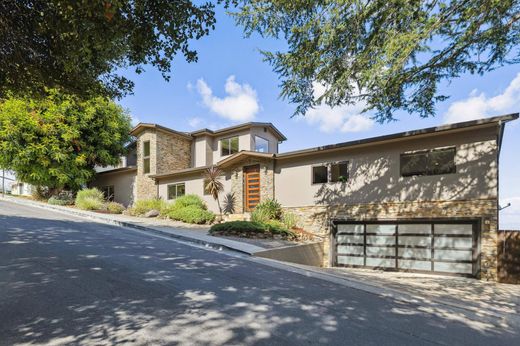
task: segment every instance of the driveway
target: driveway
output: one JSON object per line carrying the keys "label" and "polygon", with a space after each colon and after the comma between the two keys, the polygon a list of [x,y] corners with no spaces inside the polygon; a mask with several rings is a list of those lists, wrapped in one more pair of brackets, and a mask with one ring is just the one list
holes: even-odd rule
{"label": "driveway", "polygon": [[435,344],[510,345],[520,343],[519,328],[503,327],[472,320],[461,314],[442,308],[432,312],[418,304],[406,303],[355,289],[263,265],[248,258],[193,246],[139,232],[92,222],[39,209],[0,201],[0,345],[112,344],[251,345],[315,344],[342,345],[346,344],[409,345]]}

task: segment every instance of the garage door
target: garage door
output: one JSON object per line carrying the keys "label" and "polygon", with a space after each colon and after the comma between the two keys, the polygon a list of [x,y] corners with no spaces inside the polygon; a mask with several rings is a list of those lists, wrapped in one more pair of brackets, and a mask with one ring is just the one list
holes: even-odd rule
{"label": "garage door", "polygon": [[334,221],[334,266],[348,266],[415,271],[426,271],[465,275],[475,275],[478,266],[476,262],[477,237],[476,224],[472,222],[451,223],[447,222],[430,222],[426,223],[410,222],[391,223],[387,222],[375,222],[367,223]]}

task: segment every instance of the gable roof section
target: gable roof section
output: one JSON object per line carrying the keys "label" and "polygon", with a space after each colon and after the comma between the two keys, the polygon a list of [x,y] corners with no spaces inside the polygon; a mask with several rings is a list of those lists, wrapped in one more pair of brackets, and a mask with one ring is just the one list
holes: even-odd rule
{"label": "gable roof section", "polygon": [[130,132],[131,135],[136,136],[147,129],[153,129],[172,134],[179,135],[187,139],[192,139],[192,136],[188,133],[177,131],[157,124],[149,123],[138,123]]}
{"label": "gable roof section", "polygon": [[429,135],[446,132],[452,132],[487,126],[499,125],[503,126],[506,122],[518,119],[519,115],[518,113],[511,114],[475,120],[444,125],[392,134],[352,141],[299,150],[284,153],[275,155],[279,159],[290,158],[300,156],[311,155],[323,152],[333,151],[341,149],[345,149],[353,147],[371,145],[400,140],[420,136]]}
{"label": "gable roof section", "polygon": [[270,129],[276,136],[280,141],[284,141],[288,139],[271,123],[269,122],[250,122],[242,124],[216,130],[211,130],[206,128],[189,133],[193,136],[209,135],[212,136],[225,135],[225,134],[245,129],[248,129],[252,127],[266,127]]}

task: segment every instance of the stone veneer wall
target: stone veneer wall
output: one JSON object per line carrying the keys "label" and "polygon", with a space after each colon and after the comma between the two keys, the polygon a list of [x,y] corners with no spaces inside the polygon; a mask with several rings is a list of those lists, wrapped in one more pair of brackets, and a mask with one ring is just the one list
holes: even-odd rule
{"label": "stone veneer wall", "polygon": [[244,212],[244,180],[243,167],[258,164],[260,165],[260,202],[266,199],[274,197],[274,179],[273,160],[263,160],[249,159],[243,162],[238,165],[231,168],[231,191],[234,195],[235,199],[235,213],[239,214]]}
{"label": "stone veneer wall", "polygon": [[481,223],[480,245],[481,259],[481,270],[479,275],[481,279],[496,281],[497,277],[497,227],[498,223],[497,214],[497,199],[488,199],[486,200],[451,201],[424,201],[402,202],[386,202],[370,204],[340,205],[328,206],[287,207],[283,208],[299,216],[303,228],[308,231],[313,232],[324,237],[324,266],[330,266],[330,230],[329,219],[334,218],[342,218],[355,220],[394,219],[422,219],[465,218],[480,219]]}
{"label": "stone veneer wall", "polygon": [[[135,187],[135,200],[155,198],[158,196],[157,187],[154,180],[148,177],[149,175],[166,173],[171,171],[189,168],[191,161],[191,140],[178,135],[152,129],[144,130],[138,137],[137,146],[137,173]],[[144,142],[150,140],[150,174],[143,174],[143,162],[142,157],[143,151],[142,147]]]}

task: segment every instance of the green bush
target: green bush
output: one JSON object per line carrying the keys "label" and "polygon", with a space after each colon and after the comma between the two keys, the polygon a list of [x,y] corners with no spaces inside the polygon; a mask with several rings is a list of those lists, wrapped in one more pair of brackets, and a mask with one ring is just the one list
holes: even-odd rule
{"label": "green bush", "polygon": [[256,207],[251,214],[251,221],[259,223],[263,223],[268,221],[271,219],[271,215],[270,211],[264,208],[260,208]]}
{"label": "green bush", "polygon": [[207,210],[207,207],[205,203],[199,196],[193,194],[189,194],[176,198],[173,203],[174,204],[176,208],[177,207],[181,208],[191,206],[195,206],[201,209],[206,210]]}
{"label": "green bush", "polygon": [[190,205],[185,207],[178,207],[173,209],[169,212],[168,216],[172,219],[188,223],[197,224],[207,224],[213,222],[215,218],[215,214],[210,211],[202,209],[195,205]]}
{"label": "green bush", "polygon": [[289,239],[293,239],[297,236],[291,231],[286,229],[281,221],[272,220],[265,223],[262,223],[250,221],[234,221],[216,224],[211,227],[209,232],[210,234],[223,235],[229,234],[233,235],[234,233],[241,232],[251,234],[255,234],[266,233],[274,235],[274,234],[281,235]]}
{"label": "green bush", "polygon": [[141,200],[137,200],[129,210],[130,215],[138,216],[146,214],[149,210],[155,210],[162,211],[166,204],[166,202],[161,199],[155,198],[153,199]]}
{"label": "green bush", "polygon": [[95,188],[90,189],[84,189],[78,192],[76,196],[75,203],[76,207],[80,209],[87,210],[98,210],[103,208],[104,202],[104,197],[102,192]]}
{"label": "green bush", "polygon": [[297,227],[298,222],[298,218],[296,214],[288,212],[284,212],[282,216],[282,220],[281,220],[287,229],[291,229]]}
{"label": "green bush", "polygon": [[53,205],[55,205],[64,206],[73,204],[73,201],[60,199],[56,196],[52,196],[52,197],[48,199],[47,203]]}
{"label": "green bush", "polygon": [[125,208],[122,204],[115,202],[108,202],[105,206],[106,210],[113,214],[121,214],[125,209]]}
{"label": "green bush", "polygon": [[265,220],[280,220],[282,216],[282,209],[280,203],[274,199],[266,199],[266,200],[258,204],[255,208],[252,214],[252,219],[255,212],[259,221],[262,219]]}

